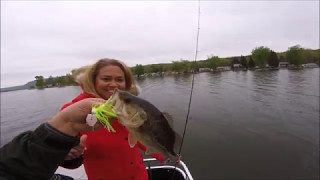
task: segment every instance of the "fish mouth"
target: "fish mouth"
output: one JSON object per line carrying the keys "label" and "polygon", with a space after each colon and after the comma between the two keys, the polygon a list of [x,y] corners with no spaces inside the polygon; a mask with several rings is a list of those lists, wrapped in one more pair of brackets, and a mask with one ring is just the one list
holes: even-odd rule
{"label": "fish mouth", "polygon": [[111,98],[111,104],[113,107],[113,109],[117,115],[118,115],[120,120],[124,119],[125,120],[130,122],[135,120],[134,119],[140,116],[140,114],[138,110],[136,108],[129,104],[126,104],[123,100],[120,95],[119,90],[116,89],[113,94]]}
{"label": "fish mouth", "polygon": [[121,115],[121,109],[123,109],[124,103],[120,100],[119,95],[119,93],[117,89],[116,89],[111,97],[111,105],[112,105],[115,112],[119,115]]}
{"label": "fish mouth", "polygon": [[[113,94],[111,98],[111,104],[113,107],[113,109],[119,117],[122,117],[126,119],[133,119],[131,118],[130,117],[130,113],[129,115],[128,109],[129,109],[126,104],[120,97],[119,90],[115,89]],[[134,117],[136,115],[135,113]]]}

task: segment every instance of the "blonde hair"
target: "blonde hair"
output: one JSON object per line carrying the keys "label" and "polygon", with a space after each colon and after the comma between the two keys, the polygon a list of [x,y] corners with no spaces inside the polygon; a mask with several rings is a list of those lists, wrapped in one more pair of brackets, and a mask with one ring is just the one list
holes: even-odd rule
{"label": "blonde hair", "polygon": [[133,76],[129,67],[128,67],[122,62],[118,60],[105,58],[99,60],[94,64],[90,66],[87,67],[84,73],[79,74],[76,79],[82,88],[84,92],[94,95],[96,97],[102,98],[97,92],[95,88],[95,86],[96,78],[98,74],[100,69],[106,66],[110,65],[119,67],[124,73],[126,85],[124,89],[132,94],[136,95],[140,94],[139,93],[135,83],[134,80]]}

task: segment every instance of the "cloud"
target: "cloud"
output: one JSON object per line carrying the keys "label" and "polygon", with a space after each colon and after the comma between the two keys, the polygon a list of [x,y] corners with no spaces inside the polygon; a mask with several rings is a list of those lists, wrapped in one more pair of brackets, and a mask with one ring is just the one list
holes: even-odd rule
{"label": "cloud", "polygon": [[[48,2],[38,1],[1,1],[1,87],[23,84],[31,80],[31,76],[25,76],[21,74],[33,74],[64,73],[74,68],[93,63],[98,59],[107,57],[122,60],[130,66],[137,64],[164,63],[183,58],[193,60],[194,56],[197,27],[197,1],[119,1],[52,1]],[[297,44],[310,48],[319,48],[319,1],[313,1],[274,1],[270,2],[262,1],[248,2],[242,1],[238,2],[230,1],[202,1],[201,6],[201,12],[199,50],[199,59],[203,59],[212,54],[224,57],[245,54],[249,54],[254,47],[264,45],[276,51],[284,51],[290,46]]]}

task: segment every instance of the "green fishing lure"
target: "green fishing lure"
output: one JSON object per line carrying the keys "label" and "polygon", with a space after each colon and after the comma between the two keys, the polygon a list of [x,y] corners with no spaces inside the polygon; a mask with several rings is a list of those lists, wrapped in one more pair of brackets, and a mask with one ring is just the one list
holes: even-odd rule
{"label": "green fishing lure", "polygon": [[111,104],[112,95],[106,102],[106,103],[96,106],[95,105],[92,109],[92,114],[96,116],[97,120],[106,128],[107,128],[109,132],[116,132],[111,125],[109,121],[109,118],[114,118],[118,117]]}

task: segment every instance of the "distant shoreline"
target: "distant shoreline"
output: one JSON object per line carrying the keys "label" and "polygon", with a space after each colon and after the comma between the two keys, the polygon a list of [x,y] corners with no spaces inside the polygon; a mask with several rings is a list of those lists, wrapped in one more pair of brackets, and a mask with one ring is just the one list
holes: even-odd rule
{"label": "distant shoreline", "polygon": [[[320,67],[304,68],[300,68],[259,68],[244,70],[246,69],[227,70],[210,70],[199,72],[196,73],[210,72],[213,73],[218,73],[226,71],[266,71],[285,70],[283,69],[292,70],[302,70],[307,69],[318,68]],[[36,82],[35,80],[27,83],[25,85],[8,87],[4,88],[1,88],[0,92],[7,92],[23,90],[34,90],[32,89],[42,90],[38,88],[35,88],[35,84]],[[166,75],[164,76],[171,75],[177,75],[186,74],[190,74],[193,72],[184,72],[186,73],[178,72],[164,72],[160,73],[146,73],[139,77],[135,76],[135,78],[141,78],[150,77],[161,76]],[[64,87],[75,86],[79,86],[77,85],[67,85],[63,86],[57,86],[45,87],[41,89],[54,88]]]}

